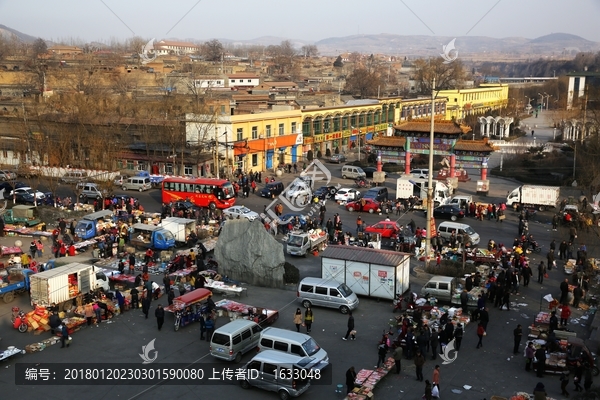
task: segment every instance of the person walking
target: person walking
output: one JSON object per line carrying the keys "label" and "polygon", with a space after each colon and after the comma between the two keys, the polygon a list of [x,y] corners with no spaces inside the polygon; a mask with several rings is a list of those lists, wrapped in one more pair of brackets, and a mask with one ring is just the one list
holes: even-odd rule
{"label": "person walking", "polygon": [[347,324],[347,328],[348,328],[345,336],[341,338],[343,339],[341,340],[347,340],[352,330],[353,332],[355,325],[354,318],[351,311],[348,312],[349,315]]}
{"label": "person walking", "polygon": [[355,382],[357,375],[356,371],[354,366],[351,366],[346,372],[346,378],[347,394],[352,392],[355,386]]}
{"label": "person walking", "polygon": [[200,324],[200,340],[205,340],[205,337],[204,337],[206,330],[205,319],[203,315],[201,313],[198,320]]}
{"label": "person walking", "polygon": [[580,362],[578,360],[577,362],[574,371],[574,379],[573,377],[576,392],[582,392],[583,388],[580,383],[581,383],[582,378],[583,374],[583,368]]}
{"label": "person walking", "polygon": [[160,331],[164,323],[165,312],[161,304],[158,304],[158,305],[155,311],[155,316],[157,320],[158,330]]}
{"label": "person walking", "polygon": [[416,356],[414,358],[414,362],[416,369],[416,380],[422,382],[424,378],[423,377],[423,366],[425,362],[425,357],[421,354],[420,350],[417,350]]}
{"label": "person walking", "polygon": [[430,346],[432,351],[432,355],[431,359],[436,361],[439,343],[439,332],[434,328],[432,328],[432,330],[430,342]]}
{"label": "person walking", "polygon": [[464,333],[463,323],[458,323],[458,325],[455,330],[454,333],[455,345],[456,343],[455,350],[457,351],[461,350],[460,349]]}
{"label": "person walking", "polygon": [[568,398],[569,396],[569,394],[566,389],[569,383],[569,375],[568,371],[561,373],[560,379],[561,385],[561,395],[562,395]]}
{"label": "person walking", "polygon": [[425,392],[423,396],[424,399],[427,400],[432,400],[432,386],[428,379],[425,382]]}
{"label": "person walking", "polygon": [[303,322],[302,313],[300,309],[301,308],[297,308],[293,318],[293,322],[295,325],[298,333],[299,331],[300,333],[300,326],[301,326]]}
{"label": "person walking", "polygon": [[379,368],[381,364],[385,364],[385,357],[387,353],[388,349],[387,344],[385,343],[380,343],[378,346],[378,359],[377,364],[374,368]]}
{"label": "person walking", "polygon": [[64,348],[66,343],[66,347],[68,348],[70,344],[68,329],[66,325],[67,324],[62,324],[61,333],[61,348]]}
{"label": "person walking", "polygon": [[562,281],[560,285],[561,295],[560,300],[560,304],[567,304],[568,302],[569,286],[569,282],[568,278],[565,278],[563,282]]}
{"label": "person walking", "polygon": [[312,324],[314,321],[314,316],[311,307],[308,307],[305,312],[304,319],[304,323],[306,326],[307,333],[309,333],[311,332]]}
{"label": "person walking", "polygon": [[544,275],[546,274],[546,267],[543,261],[542,260],[538,266],[538,283],[543,284]]}
{"label": "person walking", "polygon": [[151,303],[150,298],[151,294],[146,291],[148,290],[144,289],[142,296],[142,311],[145,316],[145,319],[148,319],[149,310]]}
{"label": "person walking", "polygon": [[478,350],[481,346],[482,348],[482,340],[484,335],[486,335],[486,332],[484,328],[482,323],[480,322],[478,325],[477,330],[476,332],[479,339],[479,340],[476,347]]}
{"label": "person walking", "polygon": [[205,321],[206,337],[206,341],[210,342],[212,338],[212,336],[215,330],[215,326],[214,321],[212,317],[212,315],[208,314]]}
{"label": "person walking", "polygon": [[170,277],[169,277],[167,272],[165,272],[163,279],[164,289],[165,293],[169,294],[171,287],[171,282]]}
{"label": "person walking", "polygon": [[565,304],[563,304],[561,310],[561,317],[560,322],[561,326],[566,327],[568,320],[569,319],[571,315],[571,311],[569,306]]}
{"label": "person walking", "polygon": [[535,349],[532,342],[529,342],[527,346],[525,351],[526,363],[525,370],[529,372],[534,361]]}
{"label": "person walking", "polygon": [[439,365],[435,365],[433,372],[432,381],[431,380],[432,386],[437,388],[439,393],[440,370],[440,366]]}
{"label": "person walking", "polygon": [[518,354],[519,350],[520,343],[522,338],[522,327],[519,323],[516,328],[515,328],[513,332],[514,340],[513,354]]}
{"label": "person walking", "polygon": [[535,351],[535,356],[534,354],[535,359],[537,359],[536,367],[537,377],[543,377],[544,375],[546,359],[546,346],[542,345],[539,349]]}
{"label": "person walking", "polygon": [[401,360],[403,356],[403,350],[401,346],[399,346],[393,351],[393,356],[395,363],[396,370],[396,374],[400,374],[401,368]]}

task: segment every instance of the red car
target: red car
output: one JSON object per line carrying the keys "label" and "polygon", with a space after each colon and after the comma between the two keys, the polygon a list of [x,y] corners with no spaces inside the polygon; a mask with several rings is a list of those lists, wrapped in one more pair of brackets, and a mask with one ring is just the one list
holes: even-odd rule
{"label": "red car", "polygon": [[366,228],[365,231],[367,233],[376,233],[380,234],[382,238],[395,238],[401,230],[399,225],[394,221],[382,221]]}
{"label": "red car", "polygon": [[[351,212],[355,211],[359,211],[373,213],[380,211],[380,203],[371,198],[365,198],[360,200],[354,201],[346,204],[346,210]],[[364,200],[364,205],[361,209],[361,204]]]}

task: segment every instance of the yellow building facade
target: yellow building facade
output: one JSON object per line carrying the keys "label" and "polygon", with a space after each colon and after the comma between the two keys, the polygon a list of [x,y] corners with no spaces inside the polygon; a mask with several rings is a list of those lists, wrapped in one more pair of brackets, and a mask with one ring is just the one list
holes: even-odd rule
{"label": "yellow building facade", "polygon": [[460,121],[469,115],[480,115],[488,113],[492,110],[498,110],[507,106],[508,102],[508,85],[496,84],[482,84],[479,88],[467,89],[442,90],[437,93],[437,97],[447,97],[446,119],[453,119]]}

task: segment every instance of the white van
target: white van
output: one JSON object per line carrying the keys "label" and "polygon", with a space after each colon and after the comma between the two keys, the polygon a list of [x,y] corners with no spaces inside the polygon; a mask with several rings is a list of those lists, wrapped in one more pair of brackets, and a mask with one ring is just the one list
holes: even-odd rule
{"label": "white van", "polygon": [[473,201],[472,196],[464,195],[458,195],[451,198],[449,203],[447,204],[451,205],[455,205],[462,209],[467,209],[469,206]]}
{"label": "white van", "polygon": [[366,174],[362,168],[355,166],[350,165],[346,165],[342,167],[342,178],[346,179],[350,178],[351,179],[355,179],[366,178]]}
{"label": "white van", "polygon": [[83,171],[69,171],[64,174],[59,180],[60,183],[77,183],[87,178],[87,172]]}
{"label": "white van", "polygon": [[137,190],[141,192],[150,189],[152,185],[151,184],[150,178],[146,177],[130,177],[125,180],[122,185],[122,188],[124,191],[129,190]]}
{"label": "white van", "polygon": [[310,357],[320,362],[320,364],[314,368],[321,369],[325,367],[329,364],[329,358],[327,352],[321,348],[315,340],[309,335],[284,329],[269,327],[261,332],[260,341],[258,346],[260,351],[269,350],[275,350],[297,355],[303,357]]}
{"label": "white van", "polygon": [[439,225],[438,230],[438,235],[445,239],[449,240],[454,231],[456,235],[461,234],[465,234],[469,235],[472,245],[478,245],[480,242],[480,237],[478,233],[474,231],[472,227],[466,224],[455,222],[443,222]]}
{"label": "white van", "polygon": [[308,390],[312,378],[318,379],[322,377],[320,370],[312,371],[315,360],[299,356],[271,350],[267,350],[258,354],[248,363],[243,367],[244,373],[241,375],[246,378],[241,382],[241,388],[248,389],[253,386],[259,388],[270,391],[277,392],[280,399],[288,399],[291,397],[297,397]]}
{"label": "white van", "polygon": [[213,334],[210,343],[209,351],[212,356],[223,360],[240,362],[243,354],[251,350],[256,349],[260,338],[260,334],[262,329],[256,322],[243,319],[237,319],[217,329]]}
{"label": "white van", "polygon": [[344,283],[340,283],[334,280],[308,277],[302,280],[299,284],[297,294],[297,298],[306,309],[314,305],[339,309],[343,314],[347,314],[349,311],[357,308],[359,304],[359,300],[355,293]]}

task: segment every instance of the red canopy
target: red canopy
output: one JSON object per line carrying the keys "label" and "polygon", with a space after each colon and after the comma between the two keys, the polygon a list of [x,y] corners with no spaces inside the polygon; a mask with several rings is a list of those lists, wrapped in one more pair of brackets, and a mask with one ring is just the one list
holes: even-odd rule
{"label": "red canopy", "polygon": [[186,304],[187,305],[193,304],[197,302],[202,301],[208,298],[212,293],[210,290],[203,288],[199,288],[185,294],[174,299],[174,301],[178,301]]}

